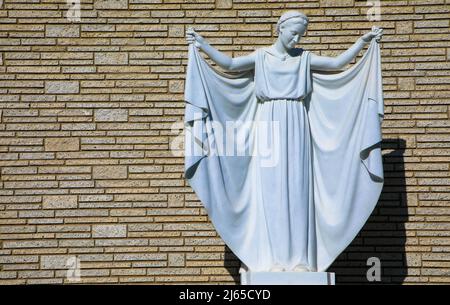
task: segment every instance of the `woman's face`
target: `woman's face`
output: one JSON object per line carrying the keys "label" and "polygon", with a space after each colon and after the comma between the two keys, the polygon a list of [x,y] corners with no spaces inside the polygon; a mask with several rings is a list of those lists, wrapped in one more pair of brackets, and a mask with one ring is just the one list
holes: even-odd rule
{"label": "woman's face", "polygon": [[299,22],[291,21],[287,21],[281,25],[280,30],[279,38],[286,49],[290,49],[294,48],[306,31],[306,26]]}

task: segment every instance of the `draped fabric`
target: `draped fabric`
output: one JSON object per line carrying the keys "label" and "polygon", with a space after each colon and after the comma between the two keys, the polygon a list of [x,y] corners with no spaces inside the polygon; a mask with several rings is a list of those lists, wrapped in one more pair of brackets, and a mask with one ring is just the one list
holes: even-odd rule
{"label": "draped fabric", "polygon": [[383,103],[379,44],[373,41],[364,56],[348,70],[337,74],[321,74],[310,69],[310,53],[306,50],[299,56],[282,60],[266,48],[257,49],[255,68],[241,73],[222,72],[211,66],[193,45],[189,45],[188,62],[185,89],[185,177],[205,207],[214,226],[226,244],[251,271],[267,271],[277,266],[289,270],[301,265],[312,271],[324,271],[350,243],[361,229],[377,203],[383,184],[383,171],[380,146]]}

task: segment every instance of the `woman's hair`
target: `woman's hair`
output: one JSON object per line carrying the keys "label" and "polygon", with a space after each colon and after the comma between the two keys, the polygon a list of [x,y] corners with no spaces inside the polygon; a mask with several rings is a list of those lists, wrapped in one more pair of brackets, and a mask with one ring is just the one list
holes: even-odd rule
{"label": "woman's hair", "polygon": [[277,23],[276,32],[278,36],[280,32],[281,25],[288,20],[293,19],[292,21],[298,22],[302,24],[306,27],[308,26],[309,20],[307,16],[300,12],[296,11],[288,11],[283,14],[282,14]]}

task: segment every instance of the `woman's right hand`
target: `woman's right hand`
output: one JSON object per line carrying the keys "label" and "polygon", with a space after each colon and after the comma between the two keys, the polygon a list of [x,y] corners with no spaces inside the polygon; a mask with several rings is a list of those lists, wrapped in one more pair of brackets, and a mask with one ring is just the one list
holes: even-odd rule
{"label": "woman's right hand", "polygon": [[383,29],[376,26],[373,26],[371,32],[366,33],[366,34],[361,37],[364,42],[367,43],[371,42],[371,40],[375,38],[378,43],[381,39],[383,34]]}
{"label": "woman's right hand", "polygon": [[199,48],[203,46],[204,43],[206,43],[206,40],[200,35],[191,27],[186,30],[186,39],[188,43],[189,44],[194,43],[195,46]]}

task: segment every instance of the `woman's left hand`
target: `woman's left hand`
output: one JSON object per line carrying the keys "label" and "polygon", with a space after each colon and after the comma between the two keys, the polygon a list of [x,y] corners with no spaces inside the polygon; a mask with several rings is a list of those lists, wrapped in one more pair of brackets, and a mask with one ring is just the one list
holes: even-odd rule
{"label": "woman's left hand", "polygon": [[361,37],[364,42],[369,43],[374,37],[378,43],[379,42],[383,34],[383,29],[375,26],[373,26],[371,32],[366,33],[366,34]]}

